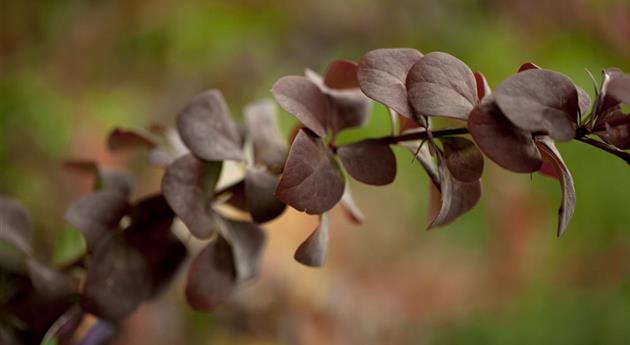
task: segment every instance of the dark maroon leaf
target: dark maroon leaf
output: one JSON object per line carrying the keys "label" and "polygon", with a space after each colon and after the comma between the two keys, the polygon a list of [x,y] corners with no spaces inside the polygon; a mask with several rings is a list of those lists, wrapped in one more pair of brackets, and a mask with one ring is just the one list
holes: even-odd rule
{"label": "dark maroon leaf", "polygon": [[151,291],[151,281],[147,264],[140,253],[130,246],[118,236],[111,236],[97,247],[87,264],[87,270],[83,295],[82,305],[85,310],[107,320],[119,320],[127,316],[137,308],[149,295]]}
{"label": "dark maroon leaf", "polygon": [[361,210],[355,202],[351,191],[348,183],[346,183],[344,193],[340,201],[340,205],[345,214],[350,221],[355,224],[359,225],[363,223],[365,216]]}
{"label": "dark maroon leaf", "polygon": [[440,210],[436,216],[432,220],[427,229],[431,229],[449,224],[461,215],[473,208],[481,197],[481,185],[479,181],[469,183],[459,181],[453,177],[449,170],[444,162],[443,156],[438,167],[441,185],[440,195],[441,201],[441,205]]}
{"label": "dark maroon leaf", "polygon": [[217,90],[210,90],[196,96],[177,116],[177,128],[182,139],[195,156],[206,161],[239,160],[243,159],[241,148],[241,142],[236,125],[231,116],[222,94]]}
{"label": "dark maroon leaf", "polygon": [[161,189],[165,198],[172,209],[188,228],[195,237],[202,238],[209,238],[217,228],[219,223],[218,216],[212,209],[211,202],[214,195],[214,190],[221,171],[222,162],[204,162],[189,154],[179,158],[168,167],[163,177]]}
{"label": "dark maroon leaf", "polygon": [[0,195],[0,241],[4,241],[21,251],[25,253],[31,253],[32,248],[31,244],[32,240],[32,223],[29,215],[21,203],[9,198]]}
{"label": "dark maroon leaf", "polygon": [[36,290],[42,295],[49,298],[62,298],[72,293],[74,289],[70,277],[64,274],[60,271],[49,265],[41,262],[33,258],[28,258],[26,261],[27,270],[32,283]]}
{"label": "dark maroon leaf", "polygon": [[534,142],[531,133],[520,129],[514,126],[503,114],[491,98],[487,98],[481,105],[476,107],[471,113],[467,125],[468,130],[479,147],[485,155],[500,166],[508,170],[521,173],[531,173],[539,170],[542,163],[541,155]]}
{"label": "dark maroon leaf", "polygon": [[316,267],[321,267],[325,262],[328,250],[329,226],[328,214],[325,213],[320,216],[320,223],[310,236],[299,246],[294,255],[295,260],[307,266]]}
{"label": "dark maroon leaf", "polygon": [[574,137],[577,126],[578,102],[578,94],[574,85],[566,76],[556,72],[540,69],[531,69],[516,74],[502,82],[494,93],[498,106],[507,118],[519,128],[534,133],[545,133],[557,140],[570,140]]}
{"label": "dark maroon leaf", "polygon": [[357,74],[358,68],[356,63],[345,60],[335,60],[329,67],[324,80],[324,84],[328,87],[334,89],[346,89],[359,88]]}
{"label": "dark maroon leaf", "polygon": [[186,297],[189,305],[194,309],[200,311],[212,311],[229,297],[237,285],[236,274],[236,268],[234,262],[232,250],[229,243],[219,235],[216,239],[209,243],[205,249],[194,259],[190,266],[185,291]]}
{"label": "dark maroon leaf", "polygon": [[272,92],[276,100],[284,110],[297,117],[299,121],[316,134],[321,137],[325,137],[330,111],[330,107],[329,100],[316,84],[307,77],[297,76],[288,76],[280,79],[273,85]]}
{"label": "dark maroon leaf", "polygon": [[82,232],[85,238],[87,245],[90,250],[94,249],[99,243],[103,239],[117,229],[120,221],[128,212],[130,206],[126,197],[117,192],[108,190],[102,190],[87,195],[71,203],[66,211],[65,216],[66,221]]}
{"label": "dark maroon leaf", "polygon": [[560,181],[562,192],[562,202],[559,211],[559,219],[557,231],[557,237],[563,234],[574,213],[576,198],[574,186],[572,177],[558,150],[557,150],[553,141],[547,137],[541,137],[536,140],[538,147],[543,155],[543,159],[549,161],[556,171],[556,174],[561,177]]}
{"label": "dark maroon leaf", "polygon": [[406,81],[408,72],[411,68],[422,56],[420,52],[414,49],[406,48],[394,48],[390,49],[379,49],[371,51],[363,56],[358,65],[358,81],[361,89],[368,97],[385,105],[393,109],[398,113],[411,119],[415,119],[413,111],[408,103]]}
{"label": "dark maroon leaf", "polygon": [[291,147],[285,167],[276,191],[276,196],[285,203],[300,211],[310,214],[320,214],[332,208],[339,201],[343,194],[345,181],[338,165],[329,149],[325,146],[320,139],[304,130],[300,130]]}
{"label": "dark maroon leaf", "polygon": [[478,100],[481,101],[485,96],[490,94],[491,90],[489,85],[484,75],[480,72],[474,72],[474,75],[476,84]]}
{"label": "dark maroon leaf", "polygon": [[334,133],[338,133],[344,129],[364,126],[368,122],[371,111],[371,103],[369,99],[358,90],[354,91],[350,90],[339,91],[331,90],[328,94],[331,100],[331,108],[330,125]]}
{"label": "dark maroon leaf", "polygon": [[269,167],[270,170],[280,172],[285,162],[287,151],[287,147],[285,142],[279,131],[277,122],[275,105],[269,100],[262,100],[248,104],[245,109],[245,121],[249,135],[252,139],[254,159],[255,163]]}
{"label": "dark maroon leaf", "polygon": [[394,181],[396,174],[396,162],[394,154],[387,142],[369,139],[352,144],[339,147],[337,153],[345,169],[352,177],[361,182],[372,185],[385,185]]}
{"label": "dark maroon leaf", "polygon": [[445,162],[452,176],[456,179],[462,182],[475,182],[482,176],[484,162],[482,154],[474,143],[466,138],[458,137],[443,137],[439,139],[443,145]]}
{"label": "dark maroon leaf", "polygon": [[286,205],[275,196],[275,191],[278,185],[279,177],[275,175],[263,168],[252,167],[247,170],[245,178],[245,192],[247,207],[253,219],[256,223],[263,223],[274,219],[280,215],[285,210]]}
{"label": "dark maroon leaf", "polygon": [[627,75],[619,73],[616,73],[611,76],[610,81],[607,86],[607,95],[609,95],[618,101],[627,104],[625,105],[630,105],[630,75]]}
{"label": "dark maroon leaf", "polygon": [[519,67],[518,72],[521,72],[532,69],[540,69],[540,67],[535,64],[530,62],[527,62],[525,63]]}
{"label": "dark maroon leaf", "polygon": [[256,277],[260,269],[262,254],[266,241],[266,235],[262,229],[255,224],[247,222],[224,219],[224,223],[225,227],[222,228],[222,235],[231,246],[234,257],[234,263],[238,282],[243,282]]}
{"label": "dark maroon leaf", "polygon": [[467,119],[469,113],[478,101],[476,80],[473,73],[467,65],[453,56],[442,52],[433,52],[422,57],[411,69],[407,77],[406,83],[409,94],[409,102],[418,114],[436,116],[443,116],[461,119]]}
{"label": "dark maroon leaf", "polygon": [[607,121],[603,123],[605,130],[595,133],[608,143],[615,146],[620,149],[625,150],[630,149],[630,115],[623,115],[619,117],[612,117]]}
{"label": "dark maroon leaf", "polygon": [[156,140],[146,133],[129,129],[115,128],[109,135],[107,140],[108,148],[113,151],[123,150],[125,149],[142,147],[147,148],[151,148],[157,145]]}

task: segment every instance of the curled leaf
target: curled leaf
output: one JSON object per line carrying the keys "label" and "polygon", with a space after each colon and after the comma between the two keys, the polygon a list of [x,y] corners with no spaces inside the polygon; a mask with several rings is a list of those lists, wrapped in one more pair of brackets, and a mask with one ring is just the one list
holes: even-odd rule
{"label": "curled leaf", "polygon": [[269,100],[260,100],[246,105],[244,113],[247,130],[252,141],[254,158],[255,163],[269,167],[273,171],[281,171],[286,158],[287,149],[286,144],[279,131],[277,122],[275,105]]}
{"label": "curled leaf", "polygon": [[275,99],[284,110],[297,117],[300,122],[320,137],[325,137],[330,110],[329,100],[316,84],[307,77],[297,76],[287,76],[280,79],[273,85],[272,90]]}
{"label": "curled leaf", "polygon": [[553,141],[547,137],[541,137],[536,139],[536,143],[540,150],[543,156],[543,159],[553,166],[556,172],[556,175],[560,176],[560,181],[562,192],[562,201],[560,209],[558,210],[559,218],[557,230],[557,237],[563,234],[574,213],[576,198],[574,185],[572,176],[555,145]]}
{"label": "curled leaf", "polygon": [[484,75],[480,72],[474,72],[474,74],[476,85],[477,91],[478,101],[480,101],[486,96],[492,93],[489,85]]}
{"label": "curled leaf", "polygon": [[325,262],[328,250],[329,228],[329,223],[328,214],[325,213],[320,216],[320,222],[318,226],[304,242],[299,246],[294,255],[295,260],[307,266],[316,267],[321,267]]}
{"label": "curled leaf", "polygon": [[475,144],[471,141],[465,138],[459,137],[443,137],[439,139],[443,143],[445,163],[450,172],[454,178],[462,182],[475,182],[481,177],[483,170],[483,157]]}
{"label": "curled leaf", "polygon": [[205,161],[242,160],[241,140],[235,123],[231,117],[229,110],[221,92],[217,90],[210,90],[195,96],[192,100],[177,116],[177,128],[182,140],[194,155]]}
{"label": "curled leaf", "polygon": [[345,169],[352,177],[361,182],[372,185],[385,185],[394,181],[396,174],[396,162],[394,154],[387,142],[372,139],[368,139],[355,143],[339,147],[337,153]]}
{"label": "curled leaf", "polygon": [[451,55],[440,52],[434,52],[426,55],[416,62],[409,72],[406,82],[409,94],[409,102],[418,114],[449,117],[466,120],[469,113],[478,101],[476,80],[473,73],[465,63]]}
{"label": "curled leaf", "polygon": [[407,48],[392,48],[390,49],[378,49],[370,51],[362,57],[358,65],[358,81],[361,89],[368,97],[385,105],[393,109],[398,113],[410,119],[415,119],[414,114],[407,100],[407,90],[406,83],[407,75],[412,66],[423,56],[418,50]]}
{"label": "curled leaf", "polygon": [[275,196],[275,191],[278,184],[279,178],[264,168],[260,168],[252,167],[247,170],[245,178],[245,192],[247,207],[253,219],[256,223],[263,223],[277,218],[285,210],[286,205]]}
{"label": "curled leaf", "polygon": [[339,201],[343,194],[345,181],[337,163],[329,149],[314,135],[304,130],[300,130],[291,147],[285,167],[276,191],[276,196],[285,203],[300,211],[310,214],[320,214],[330,209]]}

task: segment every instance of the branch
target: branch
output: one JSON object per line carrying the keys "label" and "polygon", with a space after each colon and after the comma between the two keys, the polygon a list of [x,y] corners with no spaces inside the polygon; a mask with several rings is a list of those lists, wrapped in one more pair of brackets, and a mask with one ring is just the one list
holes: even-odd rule
{"label": "branch", "polygon": [[576,140],[587,144],[612,154],[622,159],[628,164],[630,164],[630,153],[628,153],[599,141],[593,139],[585,136],[575,138]]}

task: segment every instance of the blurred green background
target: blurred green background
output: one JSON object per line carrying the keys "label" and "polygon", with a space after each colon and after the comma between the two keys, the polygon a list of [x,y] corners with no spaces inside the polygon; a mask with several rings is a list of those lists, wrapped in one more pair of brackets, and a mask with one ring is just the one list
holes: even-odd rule
{"label": "blurred green background", "polygon": [[[63,158],[93,158],[107,168],[131,168],[139,184],[136,196],[159,190],[160,169],[146,167],[143,155],[115,156],[106,151],[104,139],[112,126],[141,127],[155,120],[172,126],[174,116],[191,96],[207,88],[221,88],[235,116],[240,118],[242,106],[255,98],[270,97],[269,88],[281,75],[301,74],[305,66],[321,72],[334,58],[356,59],[373,48],[407,46],[426,52],[437,50],[451,53],[485,74],[493,87],[527,61],[562,72],[593,93],[585,67],[597,75],[602,68],[616,66],[630,72],[630,3],[626,0],[459,0],[421,1],[354,0],[340,1],[309,0],[153,1],[35,1],[3,0],[0,9],[0,192],[21,199],[34,215],[41,255],[57,256],[64,228],[63,213],[69,201],[85,192],[87,187],[60,169]],[[212,315],[194,313],[184,304],[182,276],[163,297],[144,306],[126,322],[120,344],[627,344],[630,337],[630,184],[630,170],[622,161],[579,143],[558,145],[574,176],[578,198],[576,215],[562,239],[555,238],[556,211],[560,201],[560,185],[544,177],[508,173],[486,159],[482,203],[448,228],[425,232],[427,210],[427,178],[406,152],[398,151],[399,174],[395,184],[381,189],[353,184],[356,199],[368,218],[362,227],[350,226],[337,210],[333,212],[330,256],[324,269],[305,269],[292,259],[293,251],[315,226],[316,219],[291,211],[268,226],[270,237],[261,278],[238,293],[231,302]],[[385,108],[377,104],[369,126],[343,134],[342,141],[388,133]],[[285,134],[296,121],[284,112],[280,120]]]}

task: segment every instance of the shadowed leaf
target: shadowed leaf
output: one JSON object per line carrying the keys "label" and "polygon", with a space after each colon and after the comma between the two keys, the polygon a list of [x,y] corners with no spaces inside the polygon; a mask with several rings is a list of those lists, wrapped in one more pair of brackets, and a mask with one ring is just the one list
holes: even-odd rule
{"label": "shadowed leaf", "polygon": [[321,267],[325,262],[328,250],[329,226],[328,214],[325,213],[320,216],[320,223],[310,236],[299,246],[294,255],[295,260],[307,266],[316,267]]}
{"label": "shadowed leaf", "polygon": [[30,253],[32,249],[31,245],[32,237],[32,223],[29,214],[24,208],[22,204],[14,200],[0,195],[0,241],[4,241],[21,251],[25,253]]}
{"label": "shadowed leaf", "polygon": [[329,100],[316,84],[307,77],[297,76],[287,76],[278,80],[272,87],[272,92],[276,100],[283,109],[296,117],[305,126],[321,137],[325,137],[330,111],[330,107]]}
{"label": "shadowed leaf", "polygon": [[608,143],[615,146],[620,149],[625,150],[630,149],[630,115],[626,115],[618,111],[617,116],[610,116],[608,120],[600,124],[604,129],[594,133],[597,135]]}
{"label": "shadowed leaf", "polygon": [[207,238],[211,236],[218,225],[218,215],[211,209],[211,202],[214,195],[214,190],[221,171],[222,162],[204,162],[189,154],[179,158],[167,168],[162,181],[161,191],[171,208],[190,230],[193,235],[199,238]]}
{"label": "shadowed leaf", "polygon": [[578,103],[578,94],[574,85],[566,76],[553,71],[538,69],[531,69],[516,74],[507,79],[498,86],[494,93],[497,104],[506,117],[519,128],[534,133],[545,133],[557,140],[567,141],[574,137],[577,125]]}
{"label": "shadowed leaf", "polygon": [[345,60],[335,60],[329,67],[324,80],[324,84],[328,87],[334,89],[350,89],[359,87],[357,76],[358,66],[353,62]]}
{"label": "shadowed leaf", "polygon": [[394,154],[388,143],[377,140],[368,139],[352,144],[339,147],[337,153],[345,169],[352,177],[361,182],[372,185],[385,185],[394,181],[396,174],[396,162]]}
{"label": "shadowed leaf", "polygon": [[320,139],[304,130],[300,130],[291,147],[285,167],[276,191],[277,197],[288,205],[298,210],[311,214],[320,214],[332,208],[341,199],[344,189],[344,177],[341,172],[338,165],[329,149],[322,143]]}
{"label": "shadowed leaf", "polygon": [[443,137],[439,139],[443,143],[445,163],[450,172],[454,178],[462,182],[475,182],[482,176],[484,162],[482,154],[474,143],[466,138],[458,137]]}
{"label": "shadowed leaf", "polygon": [[247,207],[253,219],[256,223],[263,223],[274,219],[280,215],[285,210],[286,205],[275,196],[275,191],[278,185],[279,177],[275,175],[263,168],[252,167],[247,170],[245,178],[245,192]]}
{"label": "shadowed leaf", "polygon": [[275,105],[269,100],[262,100],[251,103],[246,106],[244,111],[247,130],[252,141],[254,152],[254,160],[256,164],[260,164],[269,167],[270,170],[280,172],[285,162],[287,151],[287,147],[283,137],[282,137],[278,128]]}
{"label": "shadowed leaf", "polygon": [[549,137],[541,137],[536,139],[536,143],[543,155],[543,159],[549,162],[554,168],[558,176],[560,176],[560,181],[562,192],[562,201],[561,206],[558,212],[559,218],[557,232],[557,237],[563,234],[574,213],[576,198],[573,179],[568,169],[554,143]]}
{"label": "shadowed leaf", "polygon": [[371,101],[357,89],[356,91],[349,90],[343,91],[337,91],[333,90],[328,94],[331,100],[331,109],[330,126],[334,133],[338,133],[344,129],[364,126],[368,122],[372,107]]}
{"label": "shadowed leaf", "polygon": [[231,246],[234,257],[234,262],[236,273],[237,281],[240,282],[246,281],[256,277],[260,269],[262,254],[266,241],[266,235],[262,229],[258,225],[247,222],[224,219],[224,228],[222,228],[222,234],[225,239]]}
{"label": "shadowed leaf", "polygon": [[27,269],[32,283],[36,290],[41,294],[49,298],[60,298],[68,295],[73,292],[73,288],[71,278],[60,271],[47,264],[45,264],[33,258],[28,258],[26,262]]}
{"label": "shadowed leaf", "polygon": [[[72,340],[74,333],[79,327],[84,316],[84,312],[79,305],[74,305],[64,313],[53,323],[44,336],[41,343],[43,345],[49,345],[53,344],[62,345],[70,345],[75,343]],[[2,339],[1,335],[0,339]]]}
{"label": "shadowed leaf", "polygon": [[423,56],[418,50],[407,48],[393,48],[391,49],[377,49],[369,52],[362,57],[358,65],[358,80],[361,90],[370,98],[383,104],[393,109],[398,113],[411,119],[414,119],[414,114],[407,100],[407,90],[406,83],[407,75],[412,66]]}
{"label": "shadowed leaf", "polygon": [[231,117],[229,110],[222,94],[217,90],[210,90],[196,96],[177,116],[177,128],[182,140],[188,147],[194,155],[205,161],[242,160],[241,140],[235,123]]}

